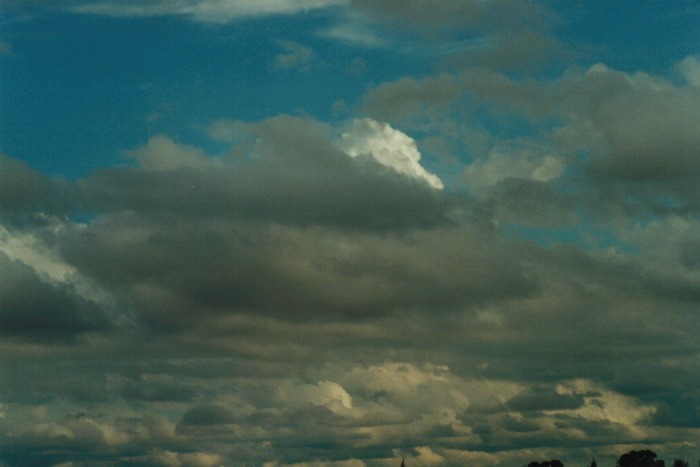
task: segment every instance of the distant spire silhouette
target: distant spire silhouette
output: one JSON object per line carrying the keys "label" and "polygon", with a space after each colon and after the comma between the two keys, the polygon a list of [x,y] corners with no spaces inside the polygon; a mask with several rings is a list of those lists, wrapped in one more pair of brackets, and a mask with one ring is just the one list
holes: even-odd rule
{"label": "distant spire silhouette", "polygon": [[590,467],[597,467],[597,462],[596,464],[595,458],[596,457],[592,456],[592,461],[590,465]]}
{"label": "distant spire silhouette", "polygon": [[402,459],[401,466],[399,467],[406,467],[405,464],[403,456]]}

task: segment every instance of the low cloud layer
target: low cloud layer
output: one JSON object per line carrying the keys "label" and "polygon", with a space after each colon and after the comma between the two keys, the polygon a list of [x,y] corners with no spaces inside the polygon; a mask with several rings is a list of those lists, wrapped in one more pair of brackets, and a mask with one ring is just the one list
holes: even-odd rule
{"label": "low cloud layer", "polygon": [[[442,462],[502,463],[508,457],[477,454],[503,448],[531,456],[536,445],[555,456],[554,444],[577,448],[581,457],[589,456],[591,445],[612,438],[640,443],[653,438],[693,440],[696,429],[693,353],[694,306],[700,287],[693,255],[696,224],[678,217],[627,230],[620,240],[640,250],[633,253],[604,247],[545,246],[504,237],[493,216],[512,215],[498,208],[485,216],[483,201],[446,194],[430,184],[438,179],[420,166],[416,145],[404,134],[370,119],[353,123],[337,140],[331,128],[311,120],[283,116],[257,123],[217,122],[215,135],[230,142],[231,151],[217,156],[159,135],[128,154],[134,165],[99,171],[73,182],[55,182],[5,157],[5,164],[34,183],[3,191],[3,204],[12,206],[2,238],[2,329],[5,355],[81,355],[87,362],[66,361],[60,369],[7,367],[14,382],[3,403],[4,446],[15,445],[9,464],[28,458],[43,462],[78,461],[94,448],[106,453],[104,459],[201,465],[228,459],[293,463],[312,457],[334,463],[353,458],[382,465],[401,455]],[[468,167],[466,179],[478,195],[503,202],[540,204],[548,197],[557,200],[557,180],[565,175],[560,157],[525,155],[505,167],[498,152]],[[505,183],[536,185],[507,202]],[[72,220],[70,212],[92,212],[87,221]],[[661,237],[672,240],[664,250],[651,247]],[[49,216],[41,206],[65,206]],[[86,403],[103,407],[97,412],[80,410]],[[565,214],[574,204],[560,202],[557,209]]]}

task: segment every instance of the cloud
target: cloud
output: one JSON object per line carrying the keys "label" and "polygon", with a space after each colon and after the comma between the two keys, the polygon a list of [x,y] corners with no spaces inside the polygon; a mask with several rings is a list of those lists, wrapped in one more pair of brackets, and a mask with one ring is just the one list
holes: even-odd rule
{"label": "cloud", "polygon": [[0,220],[14,223],[41,222],[35,214],[52,215],[59,215],[68,213],[75,205],[76,198],[75,187],[69,182],[60,178],[52,179],[36,171],[25,163],[0,153],[0,216]]}
{"label": "cloud", "polygon": [[[253,124],[235,124],[243,138],[227,158],[204,157],[201,151],[185,146],[179,146],[163,137],[154,137],[147,146],[130,153],[145,166],[137,168],[118,168],[98,172],[78,184],[84,193],[90,193],[87,205],[91,209],[119,211],[133,209],[139,212],[169,211],[186,215],[227,217],[254,220],[278,220],[295,224],[325,224],[377,229],[424,224],[446,223],[449,208],[429,183],[436,187],[440,180],[425,171],[418,163],[420,156],[412,139],[401,132],[375,122],[373,128],[357,126],[358,135],[349,132],[353,150],[371,151],[364,157],[349,157],[330,136],[332,129],[309,119],[282,116]],[[218,124],[218,133],[225,131],[226,125]]]}
{"label": "cloud", "polygon": [[121,377],[118,375],[111,375],[109,378],[109,385],[120,392],[118,393],[125,399],[133,402],[137,401],[154,403],[161,402],[192,402],[196,394],[195,389],[182,380],[173,377],[169,375],[160,375],[142,374],[134,377]]}
{"label": "cloud", "polygon": [[285,53],[275,56],[274,61],[274,70],[280,70],[296,69],[304,71],[308,70],[314,57],[313,49],[293,41],[278,41],[279,45],[285,50]]}
{"label": "cloud", "polygon": [[688,83],[694,86],[700,86],[700,62],[696,56],[687,56],[680,62],[676,66],[678,71]]}
{"label": "cloud", "polygon": [[696,172],[697,166],[696,161],[700,151],[700,141],[694,123],[700,116],[700,94],[670,87],[663,83],[659,86],[643,77],[633,77],[627,91],[607,98],[593,114],[594,121],[602,131],[605,144],[604,153],[592,162],[594,169],[603,175],[622,180],[678,181]]}
{"label": "cloud", "polygon": [[445,106],[458,97],[460,90],[452,76],[444,74],[419,80],[408,77],[380,85],[370,91],[365,97],[365,109],[372,115],[389,120],[408,114],[414,114],[432,106]]}
{"label": "cloud", "polygon": [[174,2],[161,0],[150,0],[142,2],[81,1],[67,6],[72,11],[78,13],[112,16],[124,16],[129,17],[173,15],[189,17],[199,22],[210,23],[226,23],[244,18],[278,14],[291,14],[302,13],[310,10],[326,8],[344,4],[346,0],[235,0],[179,0]]}
{"label": "cloud", "polygon": [[[195,315],[199,326],[215,326],[217,313],[240,313],[269,315],[284,319],[362,319],[429,305],[436,310],[467,306],[500,294],[517,296],[530,293],[537,285],[523,275],[517,263],[508,259],[506,251],[475,232],[443,229],[418,234],[385,237],[373,234],[341,234],[332,230],[251,225],[228,222],[197,220],[188,225],[180,220],[174,233],[166,223],[146,222],[139,216],[121,216],[111,218],[64,239],[64,255],[84,274],[96,278],[107,288],[124,288],[146,313],[144,317],[160,325],[190,325]],[[491,246],[480,252],[476,245]],[[435,261],[436,254],[445,261]]]}
{"label": "cloud", "polygon": [[162,465],[170,467],[214,467],[222,464],[223,458],[219,455],[211,453],[200,452],[177,453],[165,450],[154,455],[149,459],[158,465]]}
{"label": "cloud", "polygon": [[[555,13],[540,3],[517,0],[482,1],[478,0],[458,0],[436,4],[427,0],[410,0],[397,2],[392,0],[352,0],[351,4],[355,14],[364,17],[367,24],[375,23],[390,32],[390,37],[402,37],[401,45],[396,41],[384,41],[409,54],[425,54],[450,68],[470,66],[479,66],[520,71],[541,68],[555,58],[566,55],[564,46],[549,33],[549,29],[558,21]],[[350,19],[338,27],[352,29]],[[351,39],[357,34],[346,34]]]}
{"label": "cloud", "polygon": [[439,190],[443,189],[443,183],[436,175],[428,173],[420,164],[421,155],[418,150],[415,143],[410,137],[386,124],[380,123],[371,119],[354,120],[349,131],[343,133],[340,144],[344,151],[352,157],[357,157],[363,155],[369,155],[381,164],[391,168],[400,173],[422,181],[431,187]]}
{"label": "cloud", "polygon": [[532,387],[507,401],[505,404],[510,409],[521,412],[531,411],[554,410],[572,410],[580,408],[584,403],[583,397],[577,394],[561,394],[552,388],[542,387]]}
{"label": "cloud", "polygon": [[16,337],[42,341],[71,341],[80,334],[92,331],[102,331],[109,328],[109,324],[103,312],[96,303],[86,300],[66,285],[56,285],[45,282],[38,277],[32,268],[17,260],[12,260],[4,253],[0,251],[0,326],[0,332],[7,337]]}
{"label": "cloud", "polygon": [[389,22],[394,22],[416,28],[425,29],[429,34],[433,34],[452,29],[466,29],[481,30],[497,27],[506,30],[525,27],[529,28],[536,27],[543,21],[548,13],[540,4],[533,2],[525,2],[518,0],[492,1],[486,2],[475,0],[460,0],[437,4],[428,0],[413,0],[398,2],[390,0],[353,0],[352,4],[356,7]]}
{"label": "cloud", "polygon": [[[586,69],[573,69],[544,83],[484,70],[397,81],[375,89],[377,110],[413,98],[396,116],[430,111],[430,118],[392,123],[366,118],[330,125],[307,118],[280,116],[256,122],[217,120],[207,129],[220,153],[157,134],[126,154],[128,165],[99,170],[74,182],[48,178],[7,156],[3,173],[0,281],[4,339],[2,353],[37,363],[11,367],[0,420],[3,459],[8,464],[78,462],[101,448],[105,463],[162,464],[302,462],[389,464],[397,459],[496,465],[564,455],[587,462],[593,442],[614,461],[616,442],[696,442],[696,310],[699,293],[697,229],[688,164],[693,152],[672,140],[680,136],[692,150],[693,136],[679,117],[668,118],[678,126],[657,128],[652,108],[665,115],[678,108],[693,116],[694,88],[649,75],[624,73],[599,65]],[[417,148],[451,148],[454,141],[474,151],[455,163],[448,187],[440,189],[451,173],[438,160],[425,158]],[[666,198],[667,210],[624,209],[631,197],[669,194],[687,203],[682,211]],[[492,128],[450,124],[463,108],[478,109],[491,119]],[[664,177],[640,166],[614,172],[623,162],[668,166]],[[641,125],[659,141],[626,126],[627,121]],[[627,144],[649,159],[634,159]],[[475,134],[484,138],[470,146],[465,141]]]}
{"label": "cloud", "polygon": [[[640,72],[629,74],[598,64],[586,69],[572,67],[556,79],[548,81],[514,78],[485,68],[472,68],[458,74],[443,74],[418,80],[402,79],[380,85],[365,95],[365,109],[372,115],[380,115],[391,121],[399,119],[407,127],[419,128],[459,147],[465,145],[476,162],[466,164],[466,180],[472,188],[483,193],[491,182],[498,183],[489,171],[502,181],[510,176],[538,181],[554,182],[557,177],[545,175],[545,171],[566,175],[577,186],[586,210],[598,210],[606,215],[624,215],[646,209],[653,212],[686,212],[696,206],[695,186],[690,181],[696,172],[700,144],[693,124],[698,118],[700,97],[695,86],[678,85],[664,78]],[[484,117],[493,122],[492,127],[483,127]],[[596,196],[585,199],[586,192]],[[478,109],[468,113],[462,109]],[[641,197],[645,203],[634,202]]]}
{"label": "cloud", "polygon": [[208,334],[240,315],[271,317],[291,321],[372,319],[431,305],[437,313],[472,306],[500,293],[512,296],[529,295],[537,286],[508,255],[508,247],[494,242],[489,232],[457,225],[455,215],[463,216],[470,206],[443,198],[440,180],[420,165],[421,156],[412,138],[390,126],[368,119],[351,122],[342,137],[335,136],[339,131],[308,119],[283,116],[251,124],[218,122],[218,134],[234,137],[230,154],[213,156],[198,148],[177,143],[164,136],[154,136],[143,146],[126,153],[137,165],[100,170],[74,184],[82,195],[75,208],[97,213],[82,225],[65,218],[31,233],[13,234],[9,249],[16,258],[27,261],[62,287],[69,287],[84,300],[109,310],[113,319],[126,325],[132,319],[150,329],[185,329]]}
{"label": "cloud", "polygon": [[[7,230],[6,284],[26,307],[60,306],[62,329],[45,320],[42,333],[33,328],[43,315],[26,310],[3,344],[3,350],[21,354],[12,341],[43,345],[70,342],[75,355],[90,356],[88,363],[69,360],[60,368],[39,367],[16,374],[3,406],[14,437],[3,440],[26,450],[38,444],[78,459],[96,447],[110,447],[106,459],[125,462],[134,458],[184,463],[188,452],[222,460],[301,462],[310,458],[388,462],[398,453],[384,446],[395,446],[411,460],[433,455],[457,464],[467,457],[498,464],[511,456],[524,461],[532,457],[531,447],[553,442],[583,448],[586,440],[632,439],[641,442],[659,434],[650,422],[690,427],[690,418],[679,415],[697,399],[672,402],[677,391],[660,388],[643,397],[623,385],[632,379],[653,385],[664,374],[691,389],[695,371],[680,375],[668,366],[695,343],[687,325],[693,304],[679,305],[679,294],[666,288],[693,277],[692,267],[679,256],[691,246],[695,224],[684,218],[630,230],[624,240],[651,255],[632,256],[620,252],[543,247],[499,240],[492,225],[468,211],[475,206],[440,202],[431,206],[451,221],[406,223],[395,209],[413,199],[409,194],[450,196],[375,160],[373,155],[351,157],[338,147],[340,130],[305,119],[282,117],[257,123],[217,122],[216,133],[232,145],[229,154],[215,156],[159,135],[129,154],[138,165],[101,171],[76,183],[98,215],[79,225],[66,219],[43,228],[25,224]],[[512,166],[502,165],[509,179],[488,181],[498,197],[510,179],[558,190],[555,180],[568,174],[542,154],[515,151]],[[65,282],[76,274],[89,279],[129,308],[137,326],[129,336],[97,320],[105,312]],[[376,193],[395,193],[397,202],[379,210],[392,226],[378,228],[372,213],[352,214],[359,225],[332,216],[295,190],[315,183],[325,202],[370,203]],[[372,120],[362,121],[354,139],[384,138],[371,151],[398,138],[397,148],[416,148],[408,136]],[[231,207],[242,195],[245,204],[266,196],[271,209],[256,217]],[[35,422],[27,407],[47,400],[66,405]],[[36,451],[21,458],[58,463],[66,459]],[[302,223],[295,216],[301,206],[315,214]],[[669,238],[668,247],[654,252],[658,238]],[[324,179],[354,181],[344,185],[327,185]],[[466,211],[461,218],[451,211],[458,206]],[[509,156],[504,151],[483,165]],[[125,415],[123,405],[141,412]],[[41,203],[22,205],[28,213]],[[675,276],[662,269],[672,262]],[[308,447],[307,436],[320,441]]]}
{"label": "cloud", "polygon": [[334,412],[341,413],[352,409],[352,398],[342,386],[335,382],[331,381],[321,381],[314,385],[307,385],[287,387],[283,386],[279,388],[277,397],[284,407],[293,407],[298,404],[302,408],[309,404],[317,406],[323,406]]}
{"label": "cloud", "polygon": [[496,150],[489,154],[486,160],[478,160],[468,166],[464,173],[465,180],[470,190],[475,193],[482,193],[502,181],[509,179],[521,179],[544,183],[549,182],[562,174],[565,168],[564,163],[555,155],[550,154],[545,156],[524,152],[513,154],[506,154]]}
{"label": "cloud", "polygon": [[138,162],[140,168],[145,171],[164,172],[182,169],[202,169],[216,165],[217,161],[207,157],[205,153],[201,149],[190,146],[178,144],[163,135],[157,135],[150,138],[147,144],[136,150],[128,152],[127,156],[134,159]]}
{"label": "cloud", "polygon": [[[30,1],[34,7],[123,17],[168,15],[211,25],[274,14],[293,15],[309,9],[316,37],[306,31],[272,44],[268,65],[281,73],[345,71],[353,57],[367,87],[365,95],[339,94],[344,122],[285,115],[254,121],[219,119],[180,134],[166,119],[151,123],[167,133],[153,134],[123,153],[123,163],[70,180],[44,175],[10,156],[0,156],[0,353],[4,357],[0,420],[0,465],[398,465],[404,456],[408,465],[524,465],[535,459],[557,459],[586,466],[592,456],[610,466],[629,444],[652,446],[663,457],[696,455],[698,444],[698,345],[700,282],[696,121],[700,121],[695,55],[688,55],[664,75],[630,71],[609,53],[610,64],[552,66],[531,74],[539,59],[570,55],[552,34],[555,15],[536,2],[456,0],[452,2],[405,1],[225,2]],[[324,71],[314,66],[322,43],[339,53]],[[229,34],[229,27],[204,27],[199,33]],[[399,76],[404,63],[412,65],[410,76]],[[560,22],[556,37],[570,37]]]}
{"label": "cloud", "polygon": [[323,29],[319,31],[320,36],[329,38],[357,46],[368,48],[378,48],[387,47],[389,43],[386,38],[382,37],[371,28],[359,21],[348,21]]}
{"label": "cloud", "polygon": [[10,43],[9,43],[5,41],[0,41],[0,55],[11,56],[13,55],[13,49]]}
{"label": "cloud", "polygon": [[236,415],[234,414],[224,406],[220,405],[200,405],[187,410],[182,417],[181,423],[185,425],[204,425],[208,426],[213,425],[225,425],[235,422],[237,419]]}

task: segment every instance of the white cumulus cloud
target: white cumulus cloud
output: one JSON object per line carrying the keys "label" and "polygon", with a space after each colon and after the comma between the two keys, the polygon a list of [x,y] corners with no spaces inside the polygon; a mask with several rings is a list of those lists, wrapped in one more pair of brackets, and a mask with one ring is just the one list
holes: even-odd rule
{"label": "white cumulus cloud", "polygon": [[363,155],[370,156],[381,164],[394,170],[399,173],[421,181],[438,190],[443,189],[443,183],[436,175],[428,172],[420,165],[421,154],[417,148],[416,143],[411,137],[400,131],[393,128],[388,123],[383,123],[367,118],[353,120],[349,131],[343,133],[339,142],[340,147],[351,157],[355,157]]}

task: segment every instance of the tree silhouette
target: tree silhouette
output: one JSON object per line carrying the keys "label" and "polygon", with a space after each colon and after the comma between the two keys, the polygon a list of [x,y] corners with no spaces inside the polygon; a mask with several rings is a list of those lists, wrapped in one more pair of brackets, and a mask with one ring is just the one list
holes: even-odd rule
{"label": "tree silhouette", "polygon": [[557,459],[553,459],[553,460],[541,462],[533,461],[529,463],[527,467],[564,467],[562,462],[561,461]]}
{"label": "tree silhouette", "polygon": [[637,451],[633,450],[621,456],[617,461],[616,466],[619,467],[665,467],[665,464],[663,460],[657,459],[657,454],[649,449]]}
{"label": "tree silhouette", "polygon": [[679,458],[673,461],[672,467],[689,467],[689,463],[686,461],[682,459]]}

